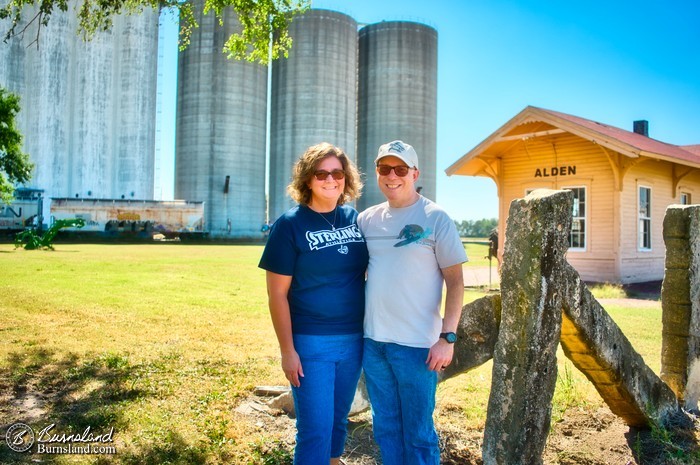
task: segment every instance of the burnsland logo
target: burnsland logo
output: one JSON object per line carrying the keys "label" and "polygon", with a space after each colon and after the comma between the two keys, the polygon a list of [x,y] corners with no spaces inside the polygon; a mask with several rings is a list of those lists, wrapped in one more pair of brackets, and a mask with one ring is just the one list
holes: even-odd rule
{"label": "burnsland logo", "polygon": [[308,231],[306,234],[306,238],[309,244],[310,250],[317,250],[342,244],[354,242],[363,242],[364,240],[356,224],[332,231],[331,230],[313,231],[315,232]]}
{"label": "burnsland logo", "polygon": [[51,424],[43,428],[37,433],[29,426],[23,423],[15,423],[9,427],[6,433],[6,442],[10,449],[20,453],[29,451],[36,443],[36,454],[113,454],[117,452],[113,444],[114,427],[110,428],[108,432],[100,434],[94,433],[88,425],[82,433],[69,433],[55,432],[56,424]]}
{"label": "burnsland logo", "polygon": [[31,427],[23,423],[16,423],[11,425],[6,432],[6,442],[10,449],[16,452],[25,452],[31,448],[35,441],[35,436]]}

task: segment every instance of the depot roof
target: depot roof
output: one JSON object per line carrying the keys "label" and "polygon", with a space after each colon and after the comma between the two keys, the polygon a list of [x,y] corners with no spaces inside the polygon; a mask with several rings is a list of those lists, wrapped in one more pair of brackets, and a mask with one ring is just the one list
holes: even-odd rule
{"label": "depot roof", "polygon": [[498,158],[512,147],[524,140],[563,133],[570,133],[631,158],[646,157],[668,161],[700,169],[700,145],[679,146],[659,141],[642,134],[625,130],[587,119],[563,113],[531,106],[528,106],[482,142],[446,169],[448,175],[464,175],[475,176],[482,175],[490,160]]}

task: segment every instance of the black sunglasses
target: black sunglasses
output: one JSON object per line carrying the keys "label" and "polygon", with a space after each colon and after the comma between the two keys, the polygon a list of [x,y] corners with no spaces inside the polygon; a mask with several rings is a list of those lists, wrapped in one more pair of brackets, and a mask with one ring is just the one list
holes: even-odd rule
{"label": "black sunglasses", "polygon": [[330,172],[323,170],[314,171],[314,175],[317,180],[322,181],[326,180],[330,174],[334,180],[340,180],[344,179],[345,175],[345,171],[341,169],[336,169]]}
{"label": "black sunglasses", "polygon": [[405,177],[411,169],[415,169],[409,167],[405,165],[394,166],[386,165],[377,165],[377,170],[380,175],[385,176],[389,175],[391,173],[392,169],[398,177]]}

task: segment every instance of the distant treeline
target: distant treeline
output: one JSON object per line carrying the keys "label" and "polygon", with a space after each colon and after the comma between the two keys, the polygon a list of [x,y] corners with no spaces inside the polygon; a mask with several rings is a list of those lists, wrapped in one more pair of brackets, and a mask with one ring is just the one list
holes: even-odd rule
{"label": "distant treeline", "polygon": [[454,221],[460,236],[463,237],[475,237],[488,238],[490,234],[498,225],[498,221],[495,217],[491,219],[483,219],[472,221],[473,220]]}

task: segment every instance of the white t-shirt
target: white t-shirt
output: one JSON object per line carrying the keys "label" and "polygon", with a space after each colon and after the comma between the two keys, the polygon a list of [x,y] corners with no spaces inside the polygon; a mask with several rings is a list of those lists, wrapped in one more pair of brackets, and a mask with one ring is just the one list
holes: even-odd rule
{"label": "white t-shirt", "polygon": [[467,256],[453,221],[439,206],[422,196],[415,204],[404,208],[391,208],[387,202],[368,208],[358,216],[358,226],[365,237],[370,256],[367,274],[364,326],[364,336],[376,341],[395,343],[411,347],[430,348],[438,339],[442,324],[440,309],[442,297],[443,279],[441,269],[467,261]]}

